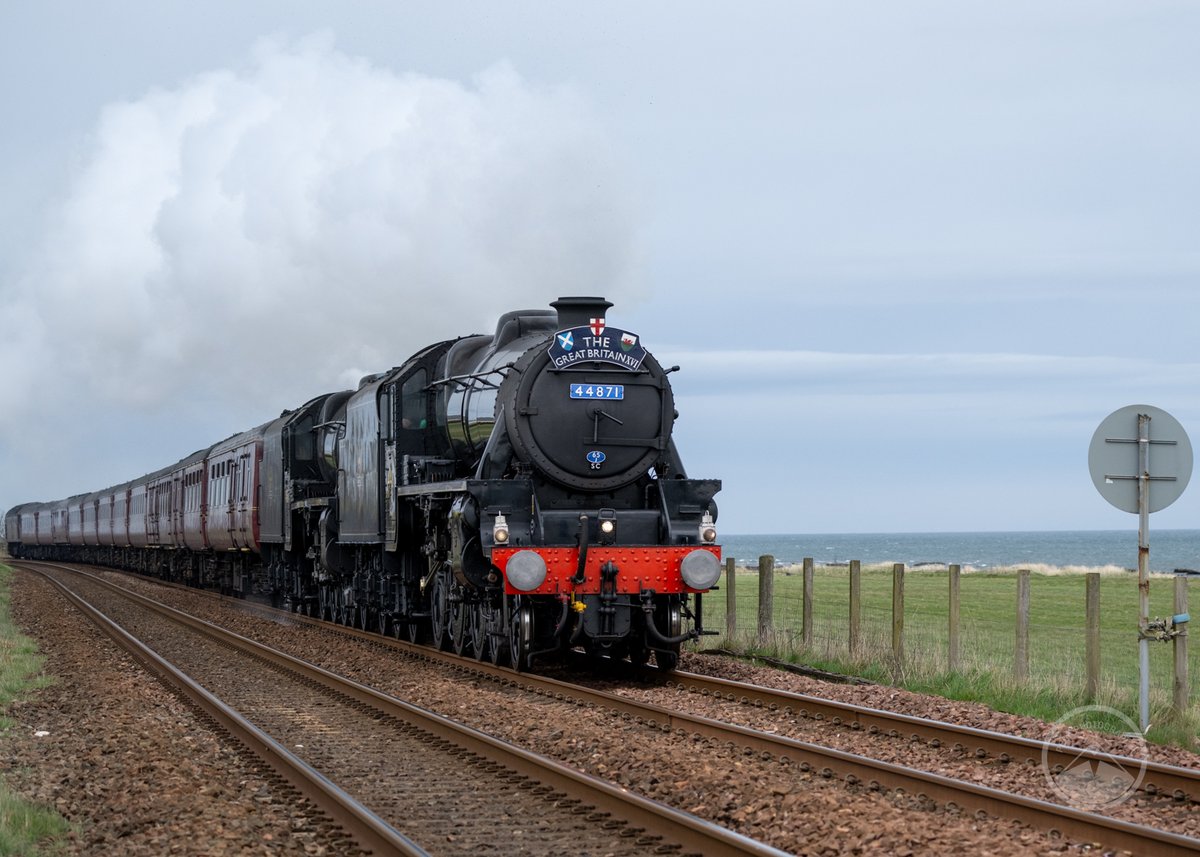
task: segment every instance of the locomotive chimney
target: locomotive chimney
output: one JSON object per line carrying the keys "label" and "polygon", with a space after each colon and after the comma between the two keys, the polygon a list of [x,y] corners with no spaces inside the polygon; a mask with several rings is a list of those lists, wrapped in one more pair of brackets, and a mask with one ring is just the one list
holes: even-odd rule
{"label": "locomotive chimney", "polygon": [[558,312],[558,330],[589,325],[592,318],[603,318],[607,309],[614,304],[601,297],[575,296],[577,297],[561,297],[550,305]]}

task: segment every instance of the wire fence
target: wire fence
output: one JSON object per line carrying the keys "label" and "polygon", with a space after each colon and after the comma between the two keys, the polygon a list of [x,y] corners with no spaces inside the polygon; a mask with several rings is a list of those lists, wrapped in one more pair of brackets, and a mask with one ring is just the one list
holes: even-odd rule
{"label": "wire fence", "polygon": [[[892,610],[897,570],[891,566],[863,567],[859,576],[857,644],[852,650],[851,572],[848,566],[816,566],[806,573],[798,566],[773,571],[766,617],[760,609],[760,572],[740,567],[734,573],[735,610],[732,636],[728,624],[729,573],[734,563],[727,562],[722,590],[704,597],[704,626],[720,634],[703,638],[701,646],[757,650],[788,658],[841,667],[848,670],[883,664],[898,681],[956,673],[967,675],[989,674],[1063,692],[1113,696],[1137,686],[1138,603],[1136,578],[1128,575],[1032,575],[1016,571],[954,574],[950,568],[900,569],[902,610]],[[1151,643],[1151,698],[1159,705],[1197,706],[1186,679],[1200,670],[1200,646],[1187,647],[1186,624],[1172,626],[1183,638]],[[1177,585],[1171,576],[1154,577],[1151,587],[1151,616],[1178,617],[1175,602]],[[1100,605],[1089,630],[1087,606],[1090,576]],[[958,576],[957,627],[952,621],[951,575]],[[1183,595],[1200,593],[1200,578],[1192,577],[1182,587]],[[1026,599],[1020,598],[1021,576],[1026,578]],[[957,669],[952,669],[952,645],[957,648]],[[1176,685],[1181,674],[1185,684],[1181,694]],[[1089,670],[1089,632],[1093,641]]]}

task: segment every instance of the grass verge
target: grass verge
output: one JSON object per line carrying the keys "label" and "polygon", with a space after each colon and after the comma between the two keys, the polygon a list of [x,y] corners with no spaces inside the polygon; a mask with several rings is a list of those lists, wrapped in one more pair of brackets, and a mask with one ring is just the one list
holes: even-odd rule
{"label": "grass verge", "polygon": [[[804,645],[802,575],[777,572],[774,579],[774,617],[765,645],[757,639],[758,573],[741,570],[736,574],[736,631],[732,638],[725,636],[728,584],[704,600],[705,626],[722,633],[705,639],[706,645],[773,657],[955,699],[980,702],[998,710],[1055,722],[1084,705],[1106,706],[1125,716],[1098,720],[1095,728],[1118,732],[1129,731],[1125,718],[1137,723],[1137,578],[1124,573],[1102,576],[1100,602],[1101,683],[1096,699],[1086,699],[1085,577],[1081,574],[1035,573],[1031,576],[1029,677],[1020,683],[1014,677],[1017,570],[965,573],[960,577],[961,658],[958,670],[948,670],[948,573],[942,570],[908,570],[905,576],[904,659],[898,669],[892,654],[892,569],[883,566],[862,568],[861,649],[852,657],[848,637],[848,569],[818,566],[814,575],[812,643]],[[1172,643],[1151,643],[1151,727],[1146,739],[1199,751],[1200,707],[1194,687],[1200,675],[1200,641],[1193,641],[1188,653],[1193,687],[1190,704],[1182,719],[1172,714]],[[1151,583],[1151,615],[1170,615],[1173,579],[1157,576]],[[1200,578],[1188,582],[1193,605],[1200,596]]]}
{"label": "grass verge", "polygon": [[[33,641],[21,634],[12,622],[9,607],[12,569],[0,563],[0,711],[6,711],[12,702],[38,688],[46,686],[51,680],[42,673],[42,660]],[[68,823],[54,811],[31,804],[12,792],[4,781],[0,779],[0,855],[52,855],[59,852],[55,840],[69,829]],[[0,730],[7,731],[14,725],[6,718],[0,717]]]}

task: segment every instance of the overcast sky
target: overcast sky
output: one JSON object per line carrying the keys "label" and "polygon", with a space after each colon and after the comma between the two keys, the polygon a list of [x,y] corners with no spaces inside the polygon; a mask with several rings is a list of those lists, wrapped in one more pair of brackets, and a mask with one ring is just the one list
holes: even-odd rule
{"label": "overcast sky", "polygon": [[[579,293],[608,296],[610,324],[633,331],[675,374],[678,444],[691,475],[722,478],[720,525],[728,533],[1136,529],[1137,520],[1102,500],[1088,476],[1087,449],[1100,420],[1121,406],[1144,403],[1166,410],[1200,443],[1200,3],[1190,2],[802,2],[754,3],[58,2],[0,4],[0,507],[98,489],[149,471],[326,391],[346,387],[437,339],[491,330],[498,314]],[[1200,485],[1192,485],[1151,527],[1200,528]]]}

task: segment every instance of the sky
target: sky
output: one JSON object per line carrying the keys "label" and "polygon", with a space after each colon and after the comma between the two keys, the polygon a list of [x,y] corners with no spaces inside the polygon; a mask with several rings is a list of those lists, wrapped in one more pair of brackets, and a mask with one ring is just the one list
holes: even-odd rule
{"label": "sky", "polygon": [[[1091,482],[1087,452],[1100,421],[1127,404],[1166,410],[1200,444],[1200,3],[1159,0],[1030,2],[549,2],[49,2],[0,4],[0,509],[99,489],[157,469],[324,392],[348,387],[436,340],[491,330],[503,311],[545,307],[561,295],[605,295],[610,325],[634,332],[674,375],[677,443],[690,476],[721,478],[718,524],[728,534],[1137,529],[1137,517],[1107,504]],[[1200,528],[1200,484],[1151,518],[1151,528]]]}

